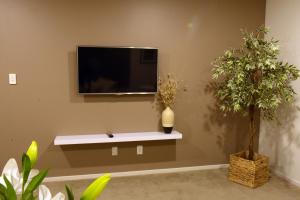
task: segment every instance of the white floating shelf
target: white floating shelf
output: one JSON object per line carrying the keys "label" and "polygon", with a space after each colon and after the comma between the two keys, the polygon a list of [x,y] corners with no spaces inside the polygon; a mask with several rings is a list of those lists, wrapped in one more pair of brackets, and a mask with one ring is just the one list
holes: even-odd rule
{"label": "white floating shelf", "polygon": [[182,135],[180,132],[176,131],[172,131],[172,133],[170,134],[166,134],[162,132],[147,132],[125,133],[113,133],[114,137],[109,139],[108,135],[104,134],[82,135],[74,135],[60,136],[56,136],[54,141],[54,145],[66,145],[83,144],[104,143],[113,143],[124,142],[145,141],[167,140],[173,140],[182,139]]}

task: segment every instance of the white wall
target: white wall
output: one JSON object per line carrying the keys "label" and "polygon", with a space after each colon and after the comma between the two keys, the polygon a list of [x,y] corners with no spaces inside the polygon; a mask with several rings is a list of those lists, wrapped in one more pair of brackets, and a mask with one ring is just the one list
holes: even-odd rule
{"label": "white wall", "polygon": [[[279,119],[282,125],[279,125],[274,122],[273,123],[262,121],[261,126],[259,152],[269,156],[271,165],[274,171],[278,174],[283,176],[300,185],[300,113],[297,107],[300,106],[300,80],[293,82],[294,88],[297,94],[295,106],[285,106],[279,110]],[[267,0],[266,11],[266,26],[272,29],[270,35],[276,39],[280,40],[280,44],[281,52],[280,59],[296,65],[300,68],[300,0]]]}

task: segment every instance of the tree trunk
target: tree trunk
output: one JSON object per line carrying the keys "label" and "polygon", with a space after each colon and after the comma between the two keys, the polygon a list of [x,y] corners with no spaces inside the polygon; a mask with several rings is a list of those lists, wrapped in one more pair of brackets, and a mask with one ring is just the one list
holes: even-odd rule
{"label": "tree trunk", "polygon": [[255,107],[254,105],[250,105],[249,107],[249,111],[250,127],[250,136],[249,140],[250,138],[249,147],[249,154],[248,158],[249,160],[253,160],[254,158],[254,140],[256,133],[255,122],[254,117],[255,119]]}

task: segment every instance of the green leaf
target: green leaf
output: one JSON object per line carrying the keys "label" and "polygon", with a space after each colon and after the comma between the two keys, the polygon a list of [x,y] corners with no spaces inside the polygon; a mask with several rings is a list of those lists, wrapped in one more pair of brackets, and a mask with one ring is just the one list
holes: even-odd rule
{"label": "green leaf", "polygon": [[5,195],[8,200],[17,200],[16,192],[15,191],[12,185],[5,175],[4,174],[4,179],[6,186],[6,191]]}
{"label": "green leaf", "polygon": [[5,194],[6,190],[6,187],[0,183],[0,194]]}
{"label": "green leaf", "polygon": [[27,184],[28,179],[31,169],[31,163],[30,159],[28,155],[24,153],[22,157],[22,162],[23,178],[22,190],[23,192],[26,182]]}
{"label": "green leaf", "polygon": [[33,167],[35,164],[37,160],[38,156],[38,145],[36,141],[32,141],[32,142],[28,149],[26,154],[27,154],[30,159],[31,163],[31,167]]}
{"label": "green leaf", "polygon": [[111,175],[109,174],[104,174],[104,175],[95,180],[92,184],[90,184],[88,188],[84,191],[80,199],[81,200],[96,200],[96,199],[102,192],[111,178]]}
{"label": "green leaf", "polygon": [[71,188],[66,185],[65,188],[67,192],[68,200],[74,200],[74,195]]}
{"label": "green leaf", "polygon": [[36,199],[33,194],[34,193],[26,193],[28,194],[24,194],[22,197],[22,200],[35,200]]}
{"label": "green leaf", "polygon": [[4,195],[0,193],[0,200],[6,200],[5,195]]}
{"label": "green leaf", "polygon": [[6,188],[4,185],[0,184],[0,200],[5,200]]}
{"label": "green leaf", "polygon": [[41,171],[38,175],[34,176],[31,181],[28,185],[25,191],[22,196],[24,195],[25,196],[31,193],[33,193],[42,182],[47,175],[48,174],[48,170],[44,170],[46,171]]}

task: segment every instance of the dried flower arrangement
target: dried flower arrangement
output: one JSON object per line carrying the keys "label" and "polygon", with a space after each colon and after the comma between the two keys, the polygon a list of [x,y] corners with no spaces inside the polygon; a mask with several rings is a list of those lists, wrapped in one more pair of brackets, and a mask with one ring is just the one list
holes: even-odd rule
{"label": "dried flower arrangement", "polygon": [[168,74],[166,79],[163,79],[159,78],[159,82],[158,83],[159,87],[158,94],[158,98],[165,107],[173,107],[175,103],[175,98],[179,83],[172,75]]}

